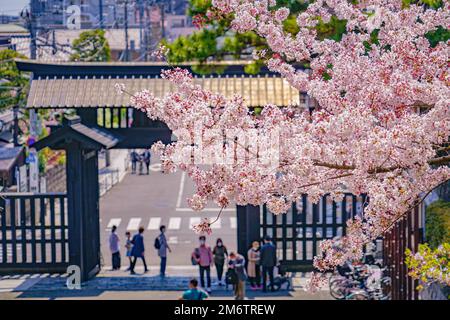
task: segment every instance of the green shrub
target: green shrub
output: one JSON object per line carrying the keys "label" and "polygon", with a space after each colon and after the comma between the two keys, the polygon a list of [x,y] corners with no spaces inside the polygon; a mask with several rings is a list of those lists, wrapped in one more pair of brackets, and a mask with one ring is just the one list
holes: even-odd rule
{"label": "green shrub", "polygon": [[437,248],[441,243],[450,243],[450,202],[440,200],[433,203],[426,208],[425,230],[426,236],[426,241],[430,246],[432,248]]}

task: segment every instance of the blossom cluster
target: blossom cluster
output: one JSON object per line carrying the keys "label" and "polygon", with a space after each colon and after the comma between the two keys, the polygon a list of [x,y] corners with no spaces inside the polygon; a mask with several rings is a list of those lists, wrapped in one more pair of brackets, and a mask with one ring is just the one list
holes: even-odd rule
{"label": "blossom cluster", "polygon": [[[273,213],[278,214],[288,211],[291,204],[305,194],[314,202],[328,193],[338,202],[346,192],[367,195],[370,200],[364,207],[363,218],[348,221],[347,234],[338,246],[332,241],[323,241],[321,253],[314,261],[317,270],[327,271],[347,260],[360,259],[364,244],[380,236],[389,229],[416,204],[423,194],[450,179],[448,160],[450,128],[450,98],[448,70],[448,43],[440,43],[432,48],[424,35],[440,26],[450,26],[449,6],[435,10],[413,5],[403,8],[400,0],[371,0],[354,3],[337,0],[316,0],[296,19],[300,30],[295,36],[284,31],[283,22],[290,13],[286,8],[275,9],[275,0],[213,0],[213,5],[222,15],[234,15],[232,26],[236,32],[253,31],[265,39],[274,55],[267,61],[268,69],[278,73],[297,89],[308,93],[318,106],[313,112],[291,107],[281,109],[271,105],[264,107],[260,116],[252,114],[240,95],[224,96],[205,89],[195,83],[188,71],[178,68],[163,71],[163,76],[177,88],[164,98],[157,98],[148,91],[136,93],[131,100],[133,104],[152,118],[164,121],[177,137],[177,141],[166,146],[159,144],[153,149],[161,155],[165,171],[185,170],[196,184],[196,194],[189,202],[194,209],[201,210],[209,200],[222,206],[234,202],[240,205],[260,205],[266,203]],[[256,130],[261,137],[275,129],[279,130],[278,165],[274,170],[266,170],[265,161],[236,161],[244,155],[249,159],[262,157],[258,152],[250,152],[241,137],[224,138],[219,132],[236,129]],[[229,164],[214,163],[203,167],[191,160],[200,147],[193,137],[199,134],[203,137],[202,153],[217,154],[217,148],[207,150],[214,140],[221,141],[233,150],[236,162]],[[347,31],[340,41],[319,39],[313,27],[320,21],[329,21],[332,16],[347,21]],[[297,62],[309,61],[309,70],[298,69]],[[371,33],[377,29],[378,41],[371,43]],[[207,221],[196,229],[209,231]],[[190,155],[179,162],[179,154]]]}

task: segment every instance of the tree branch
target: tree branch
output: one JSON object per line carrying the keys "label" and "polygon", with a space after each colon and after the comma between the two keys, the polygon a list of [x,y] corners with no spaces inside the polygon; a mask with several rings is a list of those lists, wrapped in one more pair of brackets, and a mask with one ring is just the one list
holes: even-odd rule
{"label": "tree branch", "polygon": [[[315,161],[314,164],[316,166],[324,167],[332,169],[341,170],[355,170],[357,166],[351,165],[343,165],[328,163],[317,161]],[[380,167],[372,169],[368,171],[369,174],[384,173],[390,172],[395,170],[398,169],[409,169],[406,167],[401,166],[397,165],[399,166],[384,167]],[[441,165],[445,164],[450,163],[450,155],[447,155],[429,160],[428,163],[430,165]]]}

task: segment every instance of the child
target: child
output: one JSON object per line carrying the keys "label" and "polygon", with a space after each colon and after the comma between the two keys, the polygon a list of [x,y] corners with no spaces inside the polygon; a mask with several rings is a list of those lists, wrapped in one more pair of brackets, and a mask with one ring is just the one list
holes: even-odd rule
{"label": "child", "polygon": [[131,261],[132,263],[131,254],[132,246],[131,237],[131,233],[127,231],[125,234],[126,236],[126,242],[125,246],[126,250],[126,256],[128,257],[130,265],[127,271],[130,271],[131,267]]}

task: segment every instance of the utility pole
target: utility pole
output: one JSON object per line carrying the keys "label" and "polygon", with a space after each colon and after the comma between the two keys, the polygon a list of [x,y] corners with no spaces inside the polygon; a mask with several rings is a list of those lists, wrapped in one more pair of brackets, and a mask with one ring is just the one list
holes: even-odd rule
{"label": "utility pole", "polygon": [[30,0],[30,4],[29,23],[29,28],[31,40],[30,43],[30,58],[32,59],[36,59],[37,57],[37,46],[36,42],[37,30],[37,16],[39,9],[39,1],[37,0]]}
{"label": "utility pole", "polygon": [[114,21],[113,26],[116,30],[118,28],[117,21],[117,12],[116,5],[115,5],[111,8],[113,8],[113,15]]}
{"label": "utility pole", "polygon": [[16,88],[12,90],[11,91],[11,96],[14,100],[13,113],[13,143],[15,147],[19,146],[19,99],[21,91],[21,89],[20,88]]}
{"label": "utility pole", "polygon": [[143,23],[144,15],[144,0],[138,0],[139,12],[139,42],[141,54],[141,58],[143,55],[145,58],[145,54],[144,35],[144,21]]}
{"label": "utility pole", "polygon": [[13,126],[14,130],[13,139],[13,143],[15,147],[19,146],[18,138],[19,136],[19,117],[18,119],[19,111],[19,107],[17,103],[16,103],[13,108]]}
{"label": "utility pole", "polygon": [[99,21],[100,29],[104,29],[103,12],[103,0],[99,0]]}
{"label": "utility pole", "polygon": [[124,59],[125,61],[129,61],[129,50],[128,31],[128,0],[125,0],[124,15],[125,15],[124,19],[125,37],[125,55]]}
{"label": "utility pole", "polygon": [[57,53],[56,38],[55,30],[52,30],[52,52],[54,56]]}
{"label": "utility pole", "polygon": [[160,7],[161,13],[161,21],[162,35],[163,40],[165,37],[165,6],[164,2],[162,2]]}

